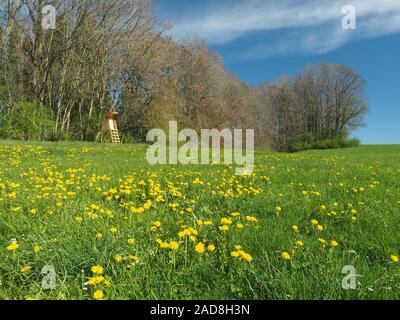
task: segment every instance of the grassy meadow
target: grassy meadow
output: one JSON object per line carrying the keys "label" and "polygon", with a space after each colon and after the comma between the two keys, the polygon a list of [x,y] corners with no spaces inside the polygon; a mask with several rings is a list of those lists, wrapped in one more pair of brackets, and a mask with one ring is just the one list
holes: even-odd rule
{"label": "grassy meadow", "polygon": [[[367,146],[351,149],[284,154],[257,151],[254,175],[244,177],[234,176],[234,168],[222,165],[204,166],[148,166],[145,157],[146,146],[66,143],[25,143],[2,141],[0,145],[0,299],[400,299],[400,265],[397,258],[400,254],[400,146]],[[355,266],[357,276],[357,290],[344,290],[342,268],[348,265]],[[54,289],[46,289],[41,285],[47,275],[42,273],[44,266],[53,266],[56,275]]]}

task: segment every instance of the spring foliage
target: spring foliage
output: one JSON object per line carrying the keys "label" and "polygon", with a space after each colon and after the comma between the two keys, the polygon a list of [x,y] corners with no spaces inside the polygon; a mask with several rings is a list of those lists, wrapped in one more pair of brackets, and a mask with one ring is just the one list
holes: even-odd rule
{"label": "spring foliage", "polygon": [[178,120],[182,128],[251,128],[256,130],[257,143],[282,151],[298,149],[299,136],[310,133],[315,141],[338,139],[343,140],[349,132],[363,124],[363,117],[367,109],[363,93],[364,83],[358,74],[346,66],[321,64],[308,67],[295,78],[283,77],[278,83],[251,87],[225,70],[221,57],[208,49],[206,42],[195,38],[176,43],[167,33],[171,26],[155,17],[149,0],[122,0],[118,1],[98,0],[79,1],[61,0],[55,2],[57,15],[55,30],[44,30],[41,25],[43,1],[34,0],[30,1],[2,0],[0,6],[0,138],[55,140],[67,139],[85,141],[95,141],[103,114],[112,107],[120,112],[118,120],[124,142],[142,141],[151,128],[166,128],[169,120]]}

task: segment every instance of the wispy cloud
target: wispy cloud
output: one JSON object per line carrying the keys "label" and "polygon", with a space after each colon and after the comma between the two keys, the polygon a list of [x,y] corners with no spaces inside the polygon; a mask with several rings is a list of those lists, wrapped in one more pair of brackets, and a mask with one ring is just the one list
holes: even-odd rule
{"label": "wispy cloud", "polygon": [[[175,26],[172,32],[174,37],[179,40],[194,35],[204,38],[212,45],[223,45],[253,34],[257,32],[262,34],[257,39],[257,43],[250,44],[250,48],[245,49],[238,53],[236,59],[255,59],[270,56],[289,54],[301,52],[306,53],[322,53],[332,51],[351,41],[385,35],[400,32],[400,0],[326,0],[306,0],[302,1],[286,0],[249,0],[231,1],[204,1],[205,10],[198,13],[190,11],[172,20]],[[357,30],[344,30],[341,23],[343,16],[342,11],[343,5],[353,5],[357,11]],[[279,39],[268,37],[273,33],[279,32]]]}

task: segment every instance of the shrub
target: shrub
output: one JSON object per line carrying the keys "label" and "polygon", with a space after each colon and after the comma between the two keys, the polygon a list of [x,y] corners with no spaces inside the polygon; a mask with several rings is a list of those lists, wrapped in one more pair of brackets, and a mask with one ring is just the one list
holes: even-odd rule
{"label": "shrub", "polygon": [[311,133],[306,133],[297,137],[289,147],[289,152],[298,152],[311,149],[316,140],[314,135]]}
{"label": "shrub", "polygon": [[299,141],[292,143],[289,149],[289,151],[294,153],[314,149],[319,150],[332,149],[345,148],[358,147],[360,144],[360,140],[356,139],[340,138],[336,138],[338,139],[333,139],[319,140],[311,142]]}
{"label": "shrub", "polygon": [[1,117],[0,130],[0,137],[21,140],[48,140],[51,136],[53,122],[49,113],[45,108],[38,104],[33,102],[20,102],[15,107],[14,111]]}

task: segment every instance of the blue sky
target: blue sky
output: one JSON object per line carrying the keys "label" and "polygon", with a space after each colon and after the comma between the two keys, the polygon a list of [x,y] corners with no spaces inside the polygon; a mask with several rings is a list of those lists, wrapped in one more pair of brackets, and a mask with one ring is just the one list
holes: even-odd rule
{"label": "blue sky", "polygon": [[[304,0],[300,1],[290,0],[155,0],[155,11],[162,20],[170,21],[174,27],[171,32],[177,41],[194,35],[205,39],[212,50],[217,51],[223,58],[227,69],[236,74],[245,82],[257,85],[265,81],[274,82],[282,75],[294,75],[306,65],[323,61],[330,63],[342,63],[355,69],[367,81],[366,94],[371,109],[365,120],[369,125],[353,133],[366,144],[389,144],[400,143],[400,0]],[[342,7],[351,4],[356,10],[357,30],[345,30],[342,26]]]}

